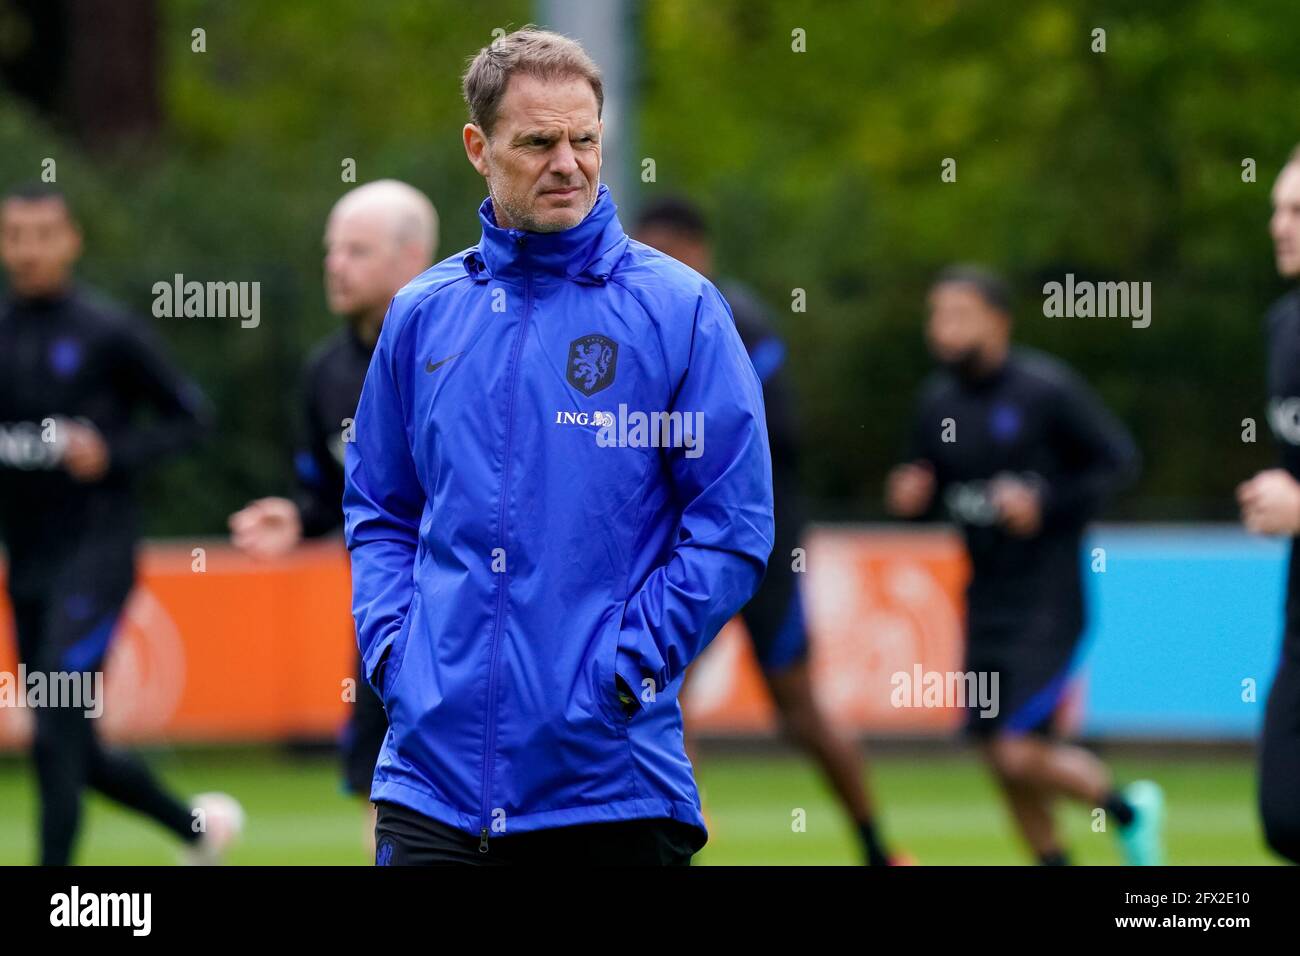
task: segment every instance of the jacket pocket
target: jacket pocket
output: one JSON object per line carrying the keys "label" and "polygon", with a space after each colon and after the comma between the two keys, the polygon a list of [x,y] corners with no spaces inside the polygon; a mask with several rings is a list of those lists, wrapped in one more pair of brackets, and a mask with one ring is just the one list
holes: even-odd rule
{"label": "jacket pocket", "polygon": [[421,592],[416,588],[413,593],[411,602],[398,633],[381,663],[380,686],[380,696],[387,712],[391,710],[390,704],[397,677],[400,672],[413,623],[421,601]]}
{"label": "jacket pocket", "polygon": [[626,608],[626,602],[620,602],[611,610],[611,619],[607,622],[597,656],[598,685],[596,689],[596,697],[606,719],[616,728],[624,726],[641,707],[635,697],[635,688],[628,690],[633,696],[633,708],[630,712],[620,700],[620,689],[616,674],[617,657],[624,613]]}

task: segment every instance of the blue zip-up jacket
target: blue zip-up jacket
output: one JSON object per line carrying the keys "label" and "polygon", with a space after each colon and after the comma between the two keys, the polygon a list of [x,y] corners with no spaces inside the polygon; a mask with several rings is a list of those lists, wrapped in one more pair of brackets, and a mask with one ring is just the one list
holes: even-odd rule
{"label": "blue zip-up jacket", "polygon": [[[485,839],[546,828],[642,818],[673,818],[706,832],[683,737],[677,693],[684,670],[760,584],[773,543],[771,471],[761,388],[725,301],[711,283],[692,269],[626,236],[603,185],[594,208],[579,225],[559,233],[541,234],[497,227],[490,199],[482,203],[480,243],[436,265],[399,291],[390,308],[367,375],[346,454],[345,530],[352,566],[354,616],[367,678],[384,699],[391,725],[375,772],[371,800],[394,802]],[[655,447],[636,415],[679,412],[675,447]],[[616,677],[636,692],[630,706],[621,702]]]}

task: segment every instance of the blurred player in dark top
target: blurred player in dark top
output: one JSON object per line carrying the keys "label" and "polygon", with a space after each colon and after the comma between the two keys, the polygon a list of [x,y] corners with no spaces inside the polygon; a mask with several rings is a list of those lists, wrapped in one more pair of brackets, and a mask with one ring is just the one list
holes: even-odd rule
{"label": "blurred player in dark top", "polygon": [[[785,345],[774,331],[765,305],[739,283],[718,279],[716,283],[731,307],[739,333],[762,383],[772,461],[776,538],[764,582],[741,614],[767,685],[787,733],[820,764],[857,831],[865,860],[874,866],[900,862],[887,852],[864,782],[865,764],[855,747],[839,735],[823,715],[814,696],[809,666],[809,646],[797,575],[793,568],[793,552],[801,543],[805,523],[799,503],[796,426],[791,392],[784,369]],[[639,216],[635,238],[681,261],[709,278],[713,267],[711,240],[703,215],[691,202],[671,197],[648,206]]]}
{"label": "blurred player in dark top", "polygon": [[1067,862],[1051,814],[1053,799],[1063,796],[1105,810],[1128,863],[1144,865],[1162,863],[1163,796],[1158,785],[1144,780],[1116,792],[1108,768],[1089,752],[1055,739],[1053,718],[1067,686],[1085,623],[1082,556],[1082,533],[1106,499],[1136,476],[1140,461],[1132,440],[1081,379],[1061,363],[1041,353],[1011,347],[1012,304],[1009,289],[1000,278],[978,267],[951,267],[931,287],[926,338],[941,369],[923,387],[907,462],[889,474],[885,501],[892,514],[910,519],[932,516],[943,509],[962,530],[973,569],[967,592],[967,672],[998,676],[998,707],[980,711],[967,702],[968,729],[981,743],[1024,839],[1044,865]]}
{"label": "blurred player in dark top", "polygon": [[[1300,290],[1293,289],[1275,303],[1267,315],[1269,421],[1280,450],[1281,467],[1264,471],[1238,486],[1237,495],[1246,529],[1259,534],[1291,536],[1292,542],[1287,583],[1284,642],[1278,667],[1269,695],[1259,756],[1259,803],[1266,840],[1277,853],[1300,864],[1300,560],[1296,559],[1300,520]],[[1296,149],[1278,176],[1272,192],[1273,213],[1270,222],[1278,273],[1286,279],[1300,278],[1300,148]]]}
{"label": "blurred player in dark top", "polygon": [[[253,502],[229,518],[234,545],[255,557],[268,558],[287,554],[304,538],[319,537],[342,529],[343,459],[345,437],[354,415],[374,347],[389,303],[399,289],[433,264],[437,243],[437,215],[426,195],[406,183],[384,179],[355,188],[337,202],[327,222],[324,260],[327,300],[332,313],[345,317],[346,325],[319,345],[307,360],[302,379],[302,437],[294,462],[297,484],[294,499],[267,497]],[[349,792],[368,799],[376,761],[388,726],[381,701],[357,670],[355,706],[343,736],[344,783]],[[365,832],[373,840],[374,820],[370,818]]]}
{"label": "blurred player in dark top", "polygon": [[[73,268],[82,250],[81,233],[62,194],[35,185],[9,193],[0,206],[0,256],[9,279],[10,295],[0,308],[0,529],[9,554],[8,579],[20,659],[31,674],[92,676],[101,671],[123,609],[133,587],[138,526],[131,486],[137,474],[160,457],[187,447],[202,435],[208,416],[204,397],[167,362],[145,329],[73,282]],[[92,718],[80,706],[36,706],[33,751],[41,803],[40,858],[45,865],[70,863],[79,827],[83,790],[88,786],[160,823],[184,842],[191,862],[215,862],[241,826],[242,810],[225,794],[203,794],[186,804],[166,792],[139,759],[101,744]]]}

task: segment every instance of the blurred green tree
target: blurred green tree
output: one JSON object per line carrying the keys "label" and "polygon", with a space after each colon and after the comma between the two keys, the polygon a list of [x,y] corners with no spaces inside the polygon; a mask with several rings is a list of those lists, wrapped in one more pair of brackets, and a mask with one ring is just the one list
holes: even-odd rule
{"label": "blurred green tree", "polygon": [[[1285,0],[1228,6],[1213,0],[1076,3],[1058,0],[838,4],[784,0],[646,0],[640,15],[640,155],[655,160],[656,177],[619,201],[627,208],[667,191],[692,194],[715,216],[723,271],[755,284],[781,316],[802,398],[807,486],[824,517],[877,516],[879,481],[900,450],[916,385],[929,368],[920,334],[926,283],[948,261],[978,260],[1007,271],[1022,295],[1018,337],[1073,362],[1132,427],[1146,453],[1146,475],[1115,513],[1137,517],[1229,517],[1233,484],[1273,458],[1264,427],[1255,446],[1241,442],[1241,419],[1263,420],[1262,313],[1283,287],[1274,274],[1266,228],[1270,182],[1300,135],[1294,102],[1300,47]],[[444,256],[475,241],[483,184],[462,157],[459,78],[467,59],[499,28],[518,27],[535,16],[528,2],[453,3],[448,0],[317,0],[310,4],[229,4],[211,0],[158,0],[163,125],[147,144],[88,156],[67,127],[0,89],[0,185],[38,177],[42,159],[51,156],[87,227],[86,278],[146,315],[153,283],[182,272],[188,279],[261,280],[263,321],[257,330],[218,320],[156,320],[178,356],[219,404],[220,432],[203,452],[170,466],[154,480],[153,533],[222,532],[226,513],[249,497],[286,488],[297,370],[309,345],[335,328],[320,289],[320,236],[330,204],[346,190],[341,164],[355,159],[358,182],[394,175],[426,190],[442,212]],[[1153,282],[1154,318],[1146,330],[1120,320],[1044,318],[1041,286],[1070,272],[1086,278]],[[22,53],[21,8],[0,2],[0,60]],[[807,312],[791,312],[793,290],[806,291]],[[1256,182],[1242,181],[1244,159],[1256,160]],[[941,178],[946,159],[955,161],[955,182]],[[1094,52],[1096,30],[1105,30],[1105,52]]]}

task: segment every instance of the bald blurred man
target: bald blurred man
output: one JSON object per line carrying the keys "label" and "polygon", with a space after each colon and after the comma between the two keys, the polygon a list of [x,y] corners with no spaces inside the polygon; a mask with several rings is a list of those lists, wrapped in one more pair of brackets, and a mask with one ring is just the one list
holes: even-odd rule
{"label": "bald blurred man", "polygon": [[[302,379],[302,437],[294,462],[297,487],[293,498],[272,497],[256,500],[230,517],[233,544],[249,555],[266,560],[289,553],[305,538],[320,537],[342,529],[343,459],[345,436],[355,412],[365,376],[389,303],[400,288],[433,264],[437,245],[438,221],[435,207],[421,191],[397,180],[382,180],[356,187],[337,202],[328,218],[325,235],[325,285],[330,311],[345,318],[345,326],[316,347],[306,363]],[[357,676],[355,706],[342,741],[345,789],[367,799],[377,757],[388,725],[382,705],[366,681]],[[366,833],[373,835],[373,821],[369,822]]]}

